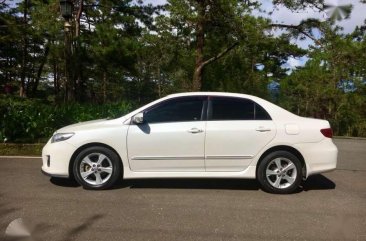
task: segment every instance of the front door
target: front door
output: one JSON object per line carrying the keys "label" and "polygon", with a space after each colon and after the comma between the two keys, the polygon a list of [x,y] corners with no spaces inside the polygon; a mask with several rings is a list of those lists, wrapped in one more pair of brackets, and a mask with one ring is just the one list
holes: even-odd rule
{"label": "front door", "polygon": [[204,171],[205,169],[204,164],[205,116],[206,97],[195,96],[193,97],[178,97],[164,101],[153,106],[144,111],[144,123],[139,125],[135,124],[131,124],[128,131],[127,141],[128,155],[131,170],[136,171],[156,171],[160,172],[167,171],[171,172]]}

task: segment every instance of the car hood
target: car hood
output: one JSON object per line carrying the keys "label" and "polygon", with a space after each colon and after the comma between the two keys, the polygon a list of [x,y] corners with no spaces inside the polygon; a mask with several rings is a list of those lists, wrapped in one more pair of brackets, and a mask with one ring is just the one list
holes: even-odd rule
{"label": "car hood", "polygon": [[83,130],[92,129],[104,124],[110,121],[111,120],[103,119],[98,119],[100,120],[95,120],[83,122],[78,123],[67,126],[64,127],[56,131],[56,133],[60,133],[73,132]]}

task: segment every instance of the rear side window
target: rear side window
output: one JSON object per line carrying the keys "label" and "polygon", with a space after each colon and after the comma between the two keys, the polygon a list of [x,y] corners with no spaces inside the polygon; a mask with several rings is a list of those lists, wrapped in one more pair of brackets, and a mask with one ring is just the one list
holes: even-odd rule
{"label": "rear side window", "polygon": [[261,106],[259,104],[255,103],[255,119],[258,120],[271,120],[271,118],[267,111]]}
{"label": "rear side window", "polygon": [[201,120],[204,98],[200,97],[181,97],[165,101],[154,106],[148,110],[144,112],[144,120],[148,123],[174,122],[195,121]]}
{"label": "rear side window", "polygon": [[271,120],[269,115],[262,107],[251,100],[241,98],[221,97],[214,97],[210,99],[210,120]]}

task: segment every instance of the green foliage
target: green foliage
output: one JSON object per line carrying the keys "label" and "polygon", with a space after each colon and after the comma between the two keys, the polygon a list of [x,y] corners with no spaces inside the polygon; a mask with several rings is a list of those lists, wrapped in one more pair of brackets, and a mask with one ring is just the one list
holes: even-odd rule
{"label": "green foliage", "polygon": [[5,156],[17,156],[21,155],[36,156],[40,156],[42,152],[42,148],[43,148],[45,144],[43,143],[30,144],[8,143],[0,143],[0,155]]}
{"label": "green foliage", "polygon": [[323,26],[325,35],[321,40],[324,44],[319,48],[315,48],[308,52],[310,59],[305,66],[296,70],[281,81],[281,85],[280,98],[279,102],[282,106],[299,115],[318,118],[326,119],[330,121],[336,135],[357,136],[366,136],[366,80],[365,72],[366,66],[365,57],[365,36],[359,35],[358,41],[354,41],[355,37],[354,34],[343,36],[337,33],[337,29],[333,29],[328,26]]}
{"label": "green foliage", "polygon": [[37,100],[6,98],[0,98],[0,114],[1,118],[0,123],[0,139],[4,142],[25,142],[44,141],[44,138],[49,138],[55,130],[69,124],[96,119],[113,118],[120,117],[129,112],[134,107],[130,104],[125,102],[110,104],[97,105],[89,104],[80,104],[76,103],[72,104],[54,105]]}
{"label": "green foliage", "polygon": [[[188,0],[168,0],[164,6],[155,6],[132,0],[74,0],[75,9],[69,33],[64,28],[64,19],[59,15],[59,0],[0,1],[0,93],[8,94],[0,96],[0,141],[31,142],[48,138],[56,128],[73,123],[92,119],[120,116],[130,110],[133,102],[140,105],[171,93],[195,90],[192,79],[198,72],[201,85],[195,89],[211,91],[225,91],[252,94],[268,99],[272,97],[267,85],[273,81],[280,83],[280,89],[275,102],[299,115],[329,119],[337,135],[351,135],[366,136],[366,35],[365,26],[357,27],[353,33],[347,35],[341,34],[335,20],[341,15],[348,16],[353,8],[347,5],[339,7],[330,21],[322,22],[316,19],[302,19],[298,25],[275,24],[261,13],[261,1],[222,0],[214,1]],[[309,9],[330,10],[323,0],[273,0],[274,9],[285,7],[294,12]],[[290,72],[284,67],[289,58],[296,58],[306,56],[310,59],[305,66]],[[309,38],[314,40],[314,45],[307,49],[300,49],[292,40]],[[77,12],[82,1],[83,5],[78,25]],[[71,56],[65,49],[70,41]],[[22,99],[13,97],[21,94],[22,90]],[[350,85],[347,90],[340,85]]]}

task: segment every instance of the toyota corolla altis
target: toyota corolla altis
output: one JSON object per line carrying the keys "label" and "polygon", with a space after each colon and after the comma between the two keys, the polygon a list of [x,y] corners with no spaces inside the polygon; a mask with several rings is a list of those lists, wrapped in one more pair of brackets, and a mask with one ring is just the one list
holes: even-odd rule
{"label": "toyota corolla altis", "polygon": [[338,151],[332,140],[332,131],[328,121],[301,117],[291,113],[263,99],[253,96],[241,94],[205,92],[173,94],[155,101],[117,119],[89,121],[68,126],[57,130],[45,146],[42,153],[43,164],[42,171],[50,176],[61,177],[73,177],[86,189],[105,189],[112,186],[118,179],[153,178],[232,178],[257,179],[264,190],[275,193],[289,193],[295,191],[304,179],[311,175],[336,169]]}

